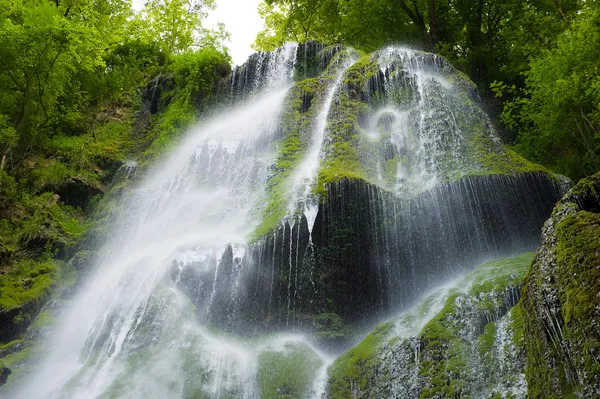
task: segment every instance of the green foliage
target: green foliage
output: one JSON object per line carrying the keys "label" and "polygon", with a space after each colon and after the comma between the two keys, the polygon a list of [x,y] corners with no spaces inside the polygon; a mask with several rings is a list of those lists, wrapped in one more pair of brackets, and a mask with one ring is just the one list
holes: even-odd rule
{"label": "green foliage", "polygon": [[201,23],[206,14],[206,9],[214,8],[215,0],[205,0],[201,2],[190,0],[151,0],[146,3],[141,13],[137,15],[132,28],[138,30],[138,34],[144,39],[148,41],[156,40],[161,50],[167,54],[179,53],[199,44],[194,36],[203,29]]}
{"label": "green foliage", "polygon": [[[4,218],[0,220],[0,252],[5,263],[10,264],[8,260],[14,255],[17,259],[38,252],[46,247],[56,245],[63,247],[74,245],[86,230],[86,224],[80,211],[71,207],[58,202],[56,197],[49,193],[44,193],[38,196],[31,196],[25,193],[12,191],[17,184],[13,185],[7,185],[3,191],[5,201]],[[4,180],[10,182],[15,182],[5,175]]]}
{"label": "green foliage", "polygon": [[515,96],[512,100],[506,102],[502,118],[505,124],[519,134],[515,149],[535,161],[541,162],[570,177],[576,179],[594,172],[600,169],[600,75],[598,69],[600,58],[600,10],[591,4],[580,13],[566,32],[559,36],[556,48],[541,52],[531,63],[531,68],[526,74],[526,88],[522,91],[502,83],[496,83],[493,87],[498,95]]}
{"label": "green foliage", "polygon": [[335,0],[304,0],[300,1],[280,0],[267,0],[259,6],[259,11],[265,22],[265,29],[258,33],[255,45],[256,49],[265,50],[277,47],[288,41],[304,42],[308,40],[315,40],[327,43],[345,43],[369,51],[376,49],[384,44],[407,37],[411,41],[419,37],[422,33],[401,10],[397,8],[392,0],[343,1]]}
{"label": "green foliage", "polygon": [[230,58],[212,46],[209,46],[197,51],[187,51],[174,58],[173,69],[175,73],[176,81],[177,86],[183,89],[180,95],[184,96],[186,101],[190,102],[200,109],[203,109],[214,101],[215,97],[215,89],[218,80],[228,75],[231,70],[230,63]]}
{"label": "green foliage", "polygon": [[[214,1],[186,2],[178,0],[152,1],[138,14],[133,13],[129,0],[84,0],[80,1],[0,0],[0,158],[0,305],[2,312],[23,307],[37,307],[54,285],[69,285],[75,282],[77,272],[72,264],[61,261],[74,253],[88,230],[92,199],[97,203],[119,167],[128,159],[137,157],[145,151],[147,161],[168,148],[196,118],[197,114],[213,102],[217,81],[230,72],[229,59],[221,41],[228,36],[221,27],[214,31],[203,30],[201,23],[206,11],[214,5]],[[150,115],[144,88],[153,78],[165,75],[173,76],[173,87],[165,96],[157,115]],[[107,200],[108,205],[96,208],[108,215],[96,215],[100,225],[113,215],[110,210],[113,199]],[[32,317],[29,313],[19,311],[14,322],[25,327]]]}
{"label": "green foliage", "polygon": [[150,132],[152,136],[150,145],[144,152],[143,156],[146,162],[153,160],[164,153],[178,142],[187,128],[196,120],[196,112],[193,106],[187,102],[183,98],[179,98],[171,103],[163,114],[159,115],[153,123],[153,126]]}

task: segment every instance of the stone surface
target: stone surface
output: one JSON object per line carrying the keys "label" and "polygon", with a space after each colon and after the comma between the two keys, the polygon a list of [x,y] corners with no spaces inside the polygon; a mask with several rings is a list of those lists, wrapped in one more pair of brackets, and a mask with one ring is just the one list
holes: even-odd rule
{"label": "stone surface", "polygon": [[531,398],[558,398],[580,395],[584,397],[598,397],[600,393],[600,215],[600,173],[579,182],[557,205],[542,231],[542,244],[538,251],[530,272],[525,281],[523,292],[523,304],[527,358],[527,376]]}

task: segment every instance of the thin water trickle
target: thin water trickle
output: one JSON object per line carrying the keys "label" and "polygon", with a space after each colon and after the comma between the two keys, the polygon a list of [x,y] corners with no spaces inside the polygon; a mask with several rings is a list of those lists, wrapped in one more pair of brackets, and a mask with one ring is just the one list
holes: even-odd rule
{"label": "thin water trickle", "polygon": [[314,121],[310,144],[307,152],[301,163],[295,171],[292,177],[292,182],[290,185],[290,191],[291,199],[288,206],[288,212],[293,215],[298,209],[301,213],[310,215],[309,224],[309,228],[311,231],[314,224],[314,210],[317,205],[317,199],[312,193],[317,182],[317,173],[322,160],[324,140],[326,139],[327,131],[327,122],[330,115],[332,104],[337,93],[340,89],[344,76],[345,71],[349,68],[356,62],[356,58],[351,55],[342,60],[339,65],[335,65],[335,78],[326,91],[321,107]]}

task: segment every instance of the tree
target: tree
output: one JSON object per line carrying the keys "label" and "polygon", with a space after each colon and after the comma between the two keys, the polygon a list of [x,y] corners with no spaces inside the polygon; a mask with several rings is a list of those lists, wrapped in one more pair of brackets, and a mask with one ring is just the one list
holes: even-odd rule
{"label": "tree", "polygon": [[71,83],[70,78],[76,71],[90,71],[103,65],[104,46],[100,33],[86,25],[85,20],[74,13],[80,9],[68,8],[64,10],[49,2],[25,1],[12,3],[11,7],[6,7],[0,16],[0,63],[4,66],[0,71],[0,113],[6,118],[19,137],[19,145],[27,148],[39,144],[45,133],[49,132],[59,116],[57,107],[61,97],[77,97],[67,95],[67,86]]}
{"label": "tree", "polygon": [[207,10],[214,8],[215,0],[149,0],[134,23],[134,29],[135,35],[143,37],[148,42],[156,41],[163,52],[170,54],[179,53],[200,44],[205,32],[202,28],[202,21],[205,17]]}
{"label": "tree", "polygon": [[[584,2],[580,0],[529,0],[525,1],[511,0],[496,1],[490,0],[265,0],[260,7],[261,14],[265,20],[266,29],[259,33],[255,45],[256,49],[270,49],[288,41],[316,40],[328,43],[341,43],[367,51],[371,51],[386,45],[399,43],[415,46],[444,55],[465,72],[485,91],[493,80],[518,81],[521,72],[527,68],[529,55],[533,49],[548,46],[567,26],[566,21],[574,15]],[[540,43],[536,35],[545,39]]]}
{"label": "tree", "polygon": [[530,69],[526,74],[526,86],[523,90],[498,82],[493,85],[498,96],[508,96],[502,118],[504,123],[518,133],[517,149],[532,159],[550,166],[555,170],[576,179],[595,172],[600,169],[600,10],[591,6],[581,10],[577,16],[569,17],[569,29],[559,36],[556,48],[541,51],[536,58],[532,60]]}

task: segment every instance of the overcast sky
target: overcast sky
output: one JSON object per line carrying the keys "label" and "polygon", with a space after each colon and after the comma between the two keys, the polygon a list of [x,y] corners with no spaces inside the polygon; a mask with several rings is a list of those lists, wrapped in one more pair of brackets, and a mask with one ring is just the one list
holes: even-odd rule
{"label": "overcast sky", "polygon": [[217,8],[213,11],[211,11],[204,25],[208,28],[220,22],[226,24],[226,30],[231,33],[231,42],[227,43],[234,65],[240,65],[245,62],[248,56],[254,52],[250,47],[254,41],[257,33],[262,30],[263,22],[258,13],[257,8],[261,0],[216,0]]}
{"label": "overcast sky", "polygon": [[[226,25],[226,29],[231,35],[231,41],[226,44],[230,51],[234,65],[240,65],[244,63],[248,57],[254,52],[251,48],[257,34],[263,27],[263,22],[258,13],[257,8],[261,0],[216,0],[217,6],[215,10],[210,12],[207,18],[204,22],[204,27],[210,28],[221,22]],[[133,0],[133,9],[140,10],[147,0]]]}

